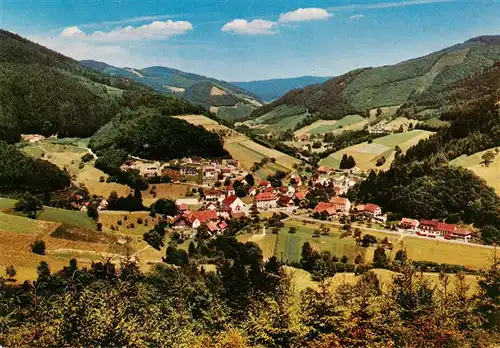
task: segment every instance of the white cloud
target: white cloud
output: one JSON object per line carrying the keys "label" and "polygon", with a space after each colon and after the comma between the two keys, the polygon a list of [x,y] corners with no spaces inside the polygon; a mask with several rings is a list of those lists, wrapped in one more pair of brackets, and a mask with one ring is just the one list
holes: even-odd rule
{"label": "white cloud", "polygon": [[30,37],[29,39],[53,50],[76,60],[93,59],[107,62],[113,64],[117,64],[117,58],[123,59],[123,64],[131,58],[130,53],[125,49],[117,45],[102,44],[91,42],[86,42],[78,39],[68,40],[67,37]]}
{"label": "white cloud", "polygon": [[296,22],[318,20],[324,20],[330,17],[332,15],[324,9],[318,8],[299,8],[299,9],[281,14],[279,18],[279,22],[281,23]]}
{"label": "white cloud", "polygon": [[81,37],[86,35],[77,27],[75,26],[71,26],[73,27],[68,27],[63,30],[60,34],[60,36],[65,37]]}
{"label": "white cloud", "polygon": [[136,23],[140,22],[155,21],[159,20],[172,18],[184,16],[181,14],[170,15],[164,14],[166,15],[144,16],[142,16],[123,19],[120,20],[91,23],[81,24],[80,27],[83,28],[101,27],[106,26],[110,26],[128,24]]}
{"label": "white cloud", "polygon": [[350,19],[355,20],[359,20],[363,18],[364,17],[366,16],[362,14],[355,14],[357,15],[353,15],[349,17]]}
{"label": "white cloud", "polygon": [[221,29],[221,31],[226,32],[233,32],[237,34],[246,35],[267,35],[276,33],[274,30],[276,23],[269,21],[260,19],[256,19],[251,21],[250,22],[244,19],[236,19],[232,21],[225,24]]}
{"label": "white cloud", "polygon": [[86,41],[109,42],[129,41],[152,40],[162,40],[167,39],[173,36],[180,35],[192,30],[194,29],[191,23],[186,21],[175,21],[169,20],[164,22],[161,21],[157,21],[137,27],[129,26],[120,28],[116,28],[110,31],[97,31],[87,34],[83,33],[78,27],[70,27],[66,28],[60,33],[60,37],[65,38],[72,38],[77,37]]}

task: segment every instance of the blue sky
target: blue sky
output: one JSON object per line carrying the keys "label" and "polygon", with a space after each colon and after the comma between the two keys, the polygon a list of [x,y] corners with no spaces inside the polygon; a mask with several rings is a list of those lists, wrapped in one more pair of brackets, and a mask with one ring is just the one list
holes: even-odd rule
{"label": "blue sky", "polygon": [[304,75],[334,76],[359,67],[384,65],[423,55],[479,35],[500,34],[500,0],[283,0],[277,1],[265,0],[44,0],[0,0],[0,27],[13,31],[76,59],[97,59],[113,65],[140,68],[153,65],[163,65],[232,81],[288,77]]}

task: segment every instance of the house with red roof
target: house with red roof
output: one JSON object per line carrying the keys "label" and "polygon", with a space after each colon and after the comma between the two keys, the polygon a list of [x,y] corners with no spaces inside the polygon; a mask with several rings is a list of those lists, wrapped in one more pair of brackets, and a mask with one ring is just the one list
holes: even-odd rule
{"label": "house with red roof", "polygon": [[331,172],[332,170],[333,169],[327,166],[323,165],[324,166],[320,166],[317,170],[317,173],[322,174],[327,174]]}
{"label": "house with red roof", "polygon": [[261,180],[259,184],[259,187],[263,188],[267,188],[271,187],[271,183],[269,181],[265,180]]}
{"label": "house with red roof", "polygon": [[198,228],[202,223],[206,223],[210,221],[217,221],[218,219],[217,212],[212,210],[208,210],[208,211],[204,210],[206,211],[202,211],[192,212],[188,219],[189,222],[192,228]]}
{"label": "house with red roof", "polygon": [[294,202],[292,198],[292,197],[285,195],[280,195],[278,199],[278,205],[284,207],[294,206]]}
{"label": "house with red roof", "polygon": [[445,236],[450,234],[454,232],[457,228],[456,225],[442,222],[438,222],[437,226],[437,230],[441,236]]}
{"label": "house with red roof", "polygon": [[218,171],[215,168],[211,167],[205,167],[203,171],[203,178],[206,180],[213,180],[217,179],[218,175]]}
{"label": "house with red roof", "polygon": [[371,217],[376,217],[382,215],[382,211],[380,206],[370,203],[364,205],[364,214]]}
{"label": "house with red roof", "polygon": [[255,196],[254,201],[255,204],[258,209],[264,209],[264,210],[272,208],[276,208],[278,198],[271,192],[261,192]]}
{"label": "house with red roof", "polygon": [[343,213],[349,213],[351,206],[351,204],[348,198],[338,197],[333,197],[330,201],[330,203],[332,203],[336,210],[337,211],[339,211]]}
{"label": "house with red roof", "polygon": [[320,214],[326,213],[328,216],[332,216],[336,214],[337,212],[336,208],[334,204],[335,203],[327,202],[321,202],[315,207],[314,211]]}
{"label": "house with red roof", "polygon": [[243,211],[244,205],[243,201],[238,197],[234,195],[230,195],[224,199],[222,203],[222,205],[226,211],[233,212],[238,212]]}
{"label": "house with red roof", "polygon": [[301,177],[297,174],[293,174],[290,176],[290,180],[295,182],[295,185],[299,185],[298,186],[302,185],[302,181]]}
{"label": "house with red roof", "polygon": [[305,199],[308,193],[306,190],[306,192],[302,192],[296,191],[293,197],[294,201],[295,200],[301,201]]}
{"label": "house with red roof", "polygon": [[418,235],[427,236],[435,238],[439,235],[438,229],[438,225],[439,221],[435,220],[431,220],[421,219],[419,222],[419,230],[416,234]]}
{"label": "house with red roof", "polygon": [[399,224],[399,227],[408,231],[415,232],[416,232],[420,224],[418,220],[409,218],[403,217]]}
{"label": "house with red roof", "polygon": [[454,230],[454,231],[447,235],[445,235],[445,238],[448,239],[465,240],[463,241],[469,242],[472,237],[472,232],[466,228],[461,227]]}

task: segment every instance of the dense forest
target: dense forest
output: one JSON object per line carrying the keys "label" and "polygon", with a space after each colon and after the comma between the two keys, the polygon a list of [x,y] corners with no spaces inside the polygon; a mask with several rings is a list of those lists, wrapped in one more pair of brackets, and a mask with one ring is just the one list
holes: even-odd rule
{"label": "dense forest", "polygon": [[[358,275],[356,283],[343,283],[335,288],[331,287],[328,278],[323,278],[315,289],[309,288],[300,292],[295,287],[291,275],[275,257],[265,261],[258,246],[253,243],[240,243],[233,237],[221,236],[206,243],[190,244],[188,253],[174,244],[169,245],[165,260],[179,265],[158,264],[148,273],[141,272],[137,264],[126,258],[118,266],[108,261],[96,262],[89,268],[80,268],[75,258],[62,270],[50,270],[46,262],[39,263],[37,281],[14,285],[4,278],[0,278],[0,345],[8,346],[67,347],[235,347],[412,347],[416,348],[443,347],[490,347],[498,343],[500,296],[500,270],[498,260],[480,275],[478,290],[473,290],[462,273],[452,276],[442,274],[438,283],[433,285],[404,258],[400,259],[400,273],[396,273],[391,281],[383,284],[372,271]],[[217,272],[207,271],[197,263],[199,253],[208,253],[216,258]],[[306,266],[309,258],[303,249],[303,261]]]}
{"label": "dense forest", "polygon": [[349,192],[351,198],[360,201],[368,201],[376,203],[400,216],[404,215],[420,218],[452,219],[473,225],[483,230],[482,238],[486,243],[500,242],[500,199],[492,188],[469,170],[448,165],[448,161],[465,154],[469,155],[476,152],[500,146],[500,113],[495,97],[480,100],[475,104],[456,109],[443,115],[443,119],[450,121],[451,125],[425,140],[420,141],[417,145],[409,149],[406,154],[396,156],[389,171],[376,174],[372,172],[366,180]]}
{"label": "dense forest", "polygon": [[206,131],[202,126],[194,126],[183,120],[174,118],[155,108],[141,107],[125,110],[119,114],[109,123],[102,127],[90,140],[89,147],[98,153],[112,149],[121,149],[132,155],[148,159],[167,160],[189,156],[222,157],[229,156],[223,148],[223,140],[215,133]]}
{"label": "dense forest", "polygon": [[69,186],[70,182],[70,177],[68,173],[59,169],[56,165],[44,160],[31,158],[20,151],[15,147],[0,140],[0,192],[5,193],[20,192],[27,191],[35,193],[47,193],[63,189]]}

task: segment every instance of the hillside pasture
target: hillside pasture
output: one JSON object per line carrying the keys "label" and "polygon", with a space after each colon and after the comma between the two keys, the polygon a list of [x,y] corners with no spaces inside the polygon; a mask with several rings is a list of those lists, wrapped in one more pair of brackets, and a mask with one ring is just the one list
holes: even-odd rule
{"label": "hillside pasture", "polygon": [[[86,229],[96,230],[96,223],[88,216],[86,212],[69,210],[49,207],[45,207],[42,211],[37,211],[37,219],[34,221],[47,222],[56,222],[63,223],[75,226]],[[26,217],[23,214],[19,212],[11,212],[17,216],[24,218]]]}
{"label": "hillside pasture", "polygon": [[500,154],[497,154],[493,162],[489,166],[485,166],[481,157],[488,151],[492,151],[495,153],[495,148],[479,152],[478,152],[469,156],[463,155],[455,159],[450,162],[451,165],[460,166],[468,169],[472,171],[477,175],[485,180],[488,185],[494,188],[496,192],[500,195]]}
{"label": "hillside pasture", "polygon": [[275,158],[277,162],[266,165],[266,169],[271,172],[274,172],[278,170],[287,171],[293,170],[293,164],[300,164],[300,160],[276,150],[268,148],[253,141],[246,137],[243,136],[236,139],[231,139],[225,142],[225,148],[231,155],[235,159],[239,161],[242,167],[248,170],[252,167],[255,162],[259,162],[264,158]]}
{"label": "hillside pasture", "polygon": [[224,147],[230,154],[233,158],[239,161],[241,166],[248,170],[253,166],[255,162],[259,162],[264,158],[275,158],[276,162],[270,167],[266,169],[271,173],[276,170],[292,171],[294,164],[300,164],[299,160],[295,158],[276,150],[268,148],[253,141],[247,137],[216,122],[203,115],[190,115],[186,116],[175,116],[196,125],[200,125],[204,127],[208,130],[227,130],[226,134],[224,138]]}
{"label": "hillside pasture", "polygon": [[281,105],[265,114],[257,118],[242,123],[251,128],[255,128],[266,129],[267,132],[274,133],[280,133],[289,130],[293,130],[304,118],[308,116],[308,112],[305,108],[289,105]]}
{"label": "hillside pasture", "polygon": [[[394,149],[397,144],[404,152],[409,148],[417,144],[420,140],[428,138],[433,132],[421,130],[414,130],[408,132],[400,133],[396,133],[378,138],[374,140],[370,144],[366,142],[349,147],[338,151],[323,159],[319,164],[329,166],[333,168],[338,168],[343,155],[346,154],[354,157],[357,167],[367,171],[373,169],[387,170],[394,159]],[[383,156],[386,158],[386,163],[378,168],[376,165],[377,160]]]}
{"label": "hillside pasture", "polygon": [[401,105],[396,105],[392,106],[386,106],[378,108],[374,108],[370,110],[370,117],[376,117],[378,109],[380,109],[382,113],[381,116],[391,116],[395,114]]}
{"label": "hillside pasture", "polygon": [[295,136],[301,136],[305,134],[322,134],[342,129],[343,130],[355,130],[362,129],[367,122],[366,119],[361,116],[356,114],[357,115],[350,115],[346,116],[339,120],[318,120],[313,123],[294,132]]}

